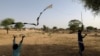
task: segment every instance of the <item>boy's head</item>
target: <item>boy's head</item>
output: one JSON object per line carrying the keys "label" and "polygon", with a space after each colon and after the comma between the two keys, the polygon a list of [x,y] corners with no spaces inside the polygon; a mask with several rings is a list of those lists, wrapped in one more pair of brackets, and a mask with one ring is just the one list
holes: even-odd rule
{"label": "boy's head", "polygon": [[13,46],[13,50],[16,50],[18,48],[18,44],[14,44]]}
{"label": "boy's head", "polygon": [[83,30],[78,30],[78,33],[81,33],[82,31]]}

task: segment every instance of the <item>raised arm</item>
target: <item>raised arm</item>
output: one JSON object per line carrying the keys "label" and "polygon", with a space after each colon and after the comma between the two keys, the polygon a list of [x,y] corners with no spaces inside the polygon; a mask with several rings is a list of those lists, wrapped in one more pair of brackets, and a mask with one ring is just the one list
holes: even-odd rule
{"label": "raised arm", "polygon": [[82,37],[84,38],[88,35],[86,34]]}
{"label": "raised arm", "polygon": [[14,40],[13,38],[13,44],[15,44],[15,41],[16,37],[17,36],[13,35]]}
{"label": "raised arm", "polygon": [[21,45],[25,36],[23,34],[22,36],[22,40],[20,41],[20,45]]}

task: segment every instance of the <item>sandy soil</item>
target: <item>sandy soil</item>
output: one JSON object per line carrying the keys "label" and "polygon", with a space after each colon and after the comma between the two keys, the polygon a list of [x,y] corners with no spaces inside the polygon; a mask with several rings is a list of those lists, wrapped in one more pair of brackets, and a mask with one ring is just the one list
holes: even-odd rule
{"label": "sandy soil", "polygon": [[[13,35],[17,35],[16,42],[19,43],[21,39],[22,38],[18,35],[22,34],[26,34],[24,35],[26,36],[23,42],[23,45],[21,51],[21,56],[79,56],[78,50],[79,52],[77,38],[77,34],[73,34],[63,33],[64,34],[60,33],[53,33],[50,35],[47,33],[44,34],[40,31],[33,31],[35,30],[27,31],[10,31],[9,34],[8,33],[7,35],[5,30],[0,30],[0,56],[4,56],[2,55],[8,56],[12,56],[12,45]],[[84,39],[85,50],[83,54],[85,55],[83,56],[100,56],[100,43],[99,45],[100,41],[100,37],[96,37],[90,36],[93,34],[90,34],[85,38]]]}

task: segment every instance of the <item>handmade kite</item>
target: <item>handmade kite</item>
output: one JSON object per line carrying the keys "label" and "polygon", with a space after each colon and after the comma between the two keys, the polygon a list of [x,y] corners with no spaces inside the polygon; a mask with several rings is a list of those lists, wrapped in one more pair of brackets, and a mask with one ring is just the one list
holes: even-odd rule
{"label": "handmade kite", "polygon": [[40,13],[40,14],[37,18],[37,24],[33,24],[33,25],[38,26],[39,25],[39,21],[40,17],[43,13],[45,11],[50,8],[52,8],[52,4],[48,6],[41,12]]}
{"label": "handmade kite", "polygon": [[[41,12],[40,12],[39,16],[37,18],[37,23],[36,24],[34,23],[26,23],[26,22],[22,24],[28,24],[32,25],[37,26],[39,25],[39,21],[40,17],[43,13],[45,11],[50,8],[52,8],[52,4],[48,6]],[[15,22],[11,24],[17,24]]]}

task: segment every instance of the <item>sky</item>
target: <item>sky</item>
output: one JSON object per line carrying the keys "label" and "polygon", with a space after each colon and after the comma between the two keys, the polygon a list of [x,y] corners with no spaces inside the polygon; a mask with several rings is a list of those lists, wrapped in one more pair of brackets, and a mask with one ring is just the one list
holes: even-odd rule
{"label": "sky", "polygon": [[40,27],[40,28],[44,25],[45,25],[51,28],[54,26],[57,26],[59,28],[68,28],[68,22],[71,20],[76,19],[81,20],[81,13],[82,11],[82,16],[84,25],[87,26],[93,26],[99,28],[100,28],[100,22],[98,21],[100,21],[99,17],[100,17],[98,14],[95,18],[92,12],[90,11],[92,10],[89,10],[85,9],[83,5],[80,1],[72,0],[0,0],[0,21],[4,20],[6,18],[12,18],[17,22],[25,22],[32,23],[36,23],[36,20],[39,15],[41,11],[49,5],[51,4],[54,6],[50,9],[48,9],[41,15],[39,24],[38,26],[28,25],[24,26],[27,27]]}

